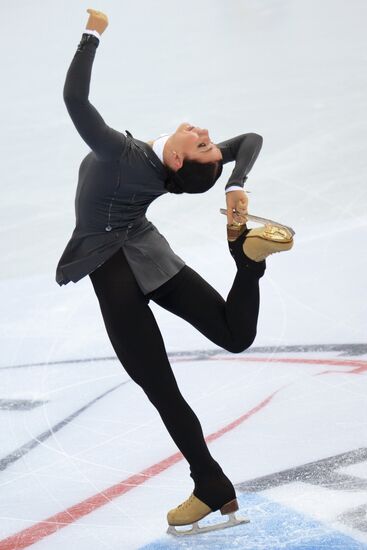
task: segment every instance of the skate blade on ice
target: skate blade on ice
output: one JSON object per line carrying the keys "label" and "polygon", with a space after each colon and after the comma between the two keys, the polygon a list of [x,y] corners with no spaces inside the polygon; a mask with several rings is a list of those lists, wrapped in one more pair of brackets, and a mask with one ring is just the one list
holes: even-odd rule
{"label": "skate blade on ice", "polygon": [[[235,513],[229,513],[227,521],[215,524],[207,525],[200,527],[198,521],[193,523],[191,528],[183,530],[178,530],[176,526],[170,525],[167,530],[167,533],[176,536],[182,536],[195,535],[223,529],[236,526],[242,524],[248,523],[251,521],[246,518],[236,518]],[[179,526],[182,527],[189,527],[187,526]]]}
{"label": "skate blade on ice", "polygon": [[[262,223],[266,225],[272,225],[276,227],[283,228],[287,229],[290,233],[292,237],[295,235],[295,231],[290,227],[270,219],[265,218],[253,215],[246,213],[246,217],[249,221],[253,221],[258,223]],[[220,212],[221,213],[227,216],[227,210],[221,207]]]}

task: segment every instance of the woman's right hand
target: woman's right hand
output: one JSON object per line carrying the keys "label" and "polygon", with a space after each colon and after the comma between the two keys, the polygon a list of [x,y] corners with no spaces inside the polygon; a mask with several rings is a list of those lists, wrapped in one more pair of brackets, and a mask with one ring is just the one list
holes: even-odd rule
{"label": "woman's right hand", "polygon": [[88,30],[94,30],[101,34],[104,32],[108,25],[108,19],[107,15],[100,11],[92,9],[87,9],[88,14],[89,12],[89,17],[86,28]]}
{"label": "woman's right hand", "polygon": [[226,193],[227,215],[227,224],[230,225],[239,223],[243,224],[247,222],[247,218],[246,216],[248,209],[248,198],[244,190],[240,189],[232,191]]}

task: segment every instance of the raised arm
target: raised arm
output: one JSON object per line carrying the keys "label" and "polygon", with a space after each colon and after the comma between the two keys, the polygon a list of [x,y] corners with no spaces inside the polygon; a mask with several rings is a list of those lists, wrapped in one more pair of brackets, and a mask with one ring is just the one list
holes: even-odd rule
{"label": "raised arm", "polygon": [[[255,133],[246,133],[217,144],[218,148],[222,151],[223,163],[226,163],[235,161],[235,166],[229,179],[226,185],[227,218],[228,224],[233,223],[233,210],[239,211],[243,213],[247,212],[248,199],[243,189],[245,181],[257,158],[262,147],[263,139],[261,136]],[[235,220],[240,221],[240,219],[235,217]]]}
{"label": "raised arm", "polygon": [[96,50],[99,43],[98,36],[103,33],[108,24],[107,16],[101,12],[89,9],[87,10],[90,15],[87,23],[87,27],[69,68],[64,87],[64,100],[71,118],[79,134],[91,149],[103,160],[110,160],[119,158],[126,145],[126,139],[125,135],[109,127],[95,108],[89,101],[89,91],[92,68]]}
{"label": "raised arm", "polygon": [[217,145],[221,151],[224,164],[235,160],[235,166],[226,186],[226,190],[232,187],[239,187],[243,188],[248,174],[252,168],[260,152],[263,142],[263,138],[259,135],[255,133],[246,133],[220,143]]}

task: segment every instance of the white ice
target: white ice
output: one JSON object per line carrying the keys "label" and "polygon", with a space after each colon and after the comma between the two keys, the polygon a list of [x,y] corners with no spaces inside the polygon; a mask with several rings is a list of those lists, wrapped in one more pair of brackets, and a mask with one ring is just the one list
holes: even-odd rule
{"label": "white ice", "polygon": [[[366,344],[367,324],[366,278],[367,198],[366,184],[367,86],[367,6],[364,0],[230,0],[134,2],[103,0],[98,5],[68,0],[54,2],[21,0],[2,4],[2,40],[0,104],[2,127],[0,142],[2,171],[0,292],[1,306],[0,400],[39,400],[45,403],[30,410],[0,410],[1,444],[0,461],[109,389],[125,382],[1,472],[0,549],[6,548],[1,541],[159,462],[177,452],[154,409],[115,359],[89,279],[60,288],[54,281],[55,267],[72,231],[78,165],[88,150],[74,129],[62,101],[62,83],[86,22],[88,6],[107,12],[111,21],[96,54],[90,98],[110,125],[146,141],[186,120],[208,128],[215,142],[252,130],[264,136],[264,147],[248,179],[250,212],[292,225],[297,233],[293,251],[270,258],[266,275],[261,282],[261,308],[256,346]],[[241,361],[238,356],[219,356],[214,360],[171,360],[181,388],[202,422],[205,434],[213,433],[250,410],[276,390],[281,389],[266,407],[209,446],[235,484],[366,446],[366,369],[352,374],[353,366],[269,362],[269,358],[367,361],[366,355],[344,357],[335,352],[252,353],[262,362]],[[183,460],[148,481],[33,545],[34,549],[137,549],[164,537],[166,511],[187,497],[193,487]],[[150,207],[148,216],[168,239],[173,249],[225,296],[236,271],[225,244],[225,218],[218,213],[224,202],[223,187],[231,168],[227,165],[216,187],[203,196],[165,196]],[[263,496],[367,545],[367,532],[340,521],[340,513],[367,503],[367,491],[340,491],[300,483],[266,490]],[[153,306],[170,353],[219,349],[183,321]],[[365,462],[340,471],[367,479]],[[264,530],[259,540],[265,550],[278,547]],[[256,549],[245,537],[235,538],[238,548]],[[234,543],[229,532],[226,545]]]}

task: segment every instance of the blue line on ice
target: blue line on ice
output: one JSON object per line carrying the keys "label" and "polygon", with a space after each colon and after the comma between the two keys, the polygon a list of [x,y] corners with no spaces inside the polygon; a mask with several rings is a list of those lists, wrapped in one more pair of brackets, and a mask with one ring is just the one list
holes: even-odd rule
{"label": "blue line on ice", "polygon": [[[213,550],[341,550],[367,550],[367,545],[357,541],[350,537],[319,522],[272,501],[258,494],[238,495],[241,515],[249,517],[252,522],[229,529],[199,535],[176,538],[170,535],[166,535],[160,539],[144,546],[139,550],[158,550],[187,549],[203,550],[209,548]],[[219,512],[216,521],[221,519]]]}

